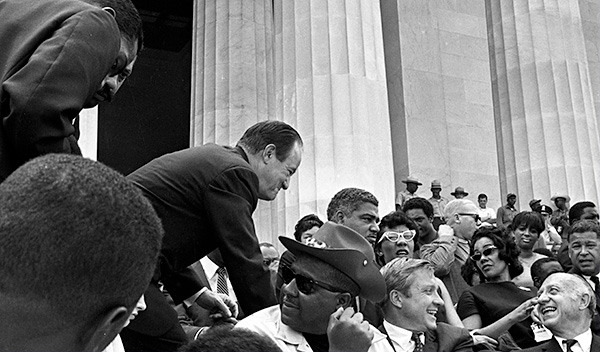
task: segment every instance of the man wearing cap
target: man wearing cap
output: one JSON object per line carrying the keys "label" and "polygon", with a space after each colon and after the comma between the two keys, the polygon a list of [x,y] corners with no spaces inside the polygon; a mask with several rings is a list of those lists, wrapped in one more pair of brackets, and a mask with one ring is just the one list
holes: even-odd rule
{"label": "man wearing cap", "polygon": [[497,212],[497,226],[500,230],[504,230],[507,226],[511,224],[514,217],[518,212],[515,206],[517,196],[513,193],[509,193],[507,196],[507,204],[499,208]]}
{"label": "man wearing cap", "polygon": [[434,210],[433,217],[433,225],[436,231],[441,224],[445,223],[444,217],[443,215],[445,207],[448,203],[448,199],[440,195],[442,189],[440,180],[433,180],[431,183],[431,188],[432,196],[428,200],[432,205]]}
{"label": "man wearing cap", "polygon": [[556,226],[562,221],[567,222],[568,224],[569,218],[569,208],[566,204],[570,202],[570,197],[566,194],[556,194],[551,197],[551,201],[553,201],[557,209],[553,213],[551,220],[554,226]]}
{"label": "man wearing cap", "polygon": [[362,313],[355,313],[354,303],[359,296],[373,302],[381,301],[385,295],[385,283],[377,267],[373,250],[369,243],[358,233],[344,226],[329,222],[321,227],[306,244],[284,237],[280,237],[281,243],[297,257],[292,266],[283,272],[285,283],[282,288],[281,305],[276,305],[257,312],[239,322],[235,328],[246,328],[272,339],[282,351],[368,351],[376,329],[363,319]]}
{"label": "man wearing cap", "polygon": [[458,351],[462,352],[473,351],[473,340],[468,330],[443,323],[437,323],[435,314],[444,303],[438,293],[438,286],[433,273],[434,269],[428,261],[417,259],[399,258],[388,263],[381,269],[386,285],[386,296],[381,305],[384,315],[384,321],[379,331],[375,332],[371,352],[421,351]]}
{"label": "man wearing cap", "polygon": [[540,238],[543,240],[546,245],[547,249],[548,249],[554,252],[558,251],[563,242],[561,237],[555,227],[551,223],[550,219],[553,211],[548,205],[541,204],[536,210],[541,214],[544,220],[545,227],[544,231],[540,234]]}
{"label": "man wearing cap", "polygon": [[462,199],[467,196],[468,196],[469,193],[465,191],[465,190],[463,187],[459,186],[455,188],[455,191],[450,193],[451,195],[455,197],[455,199]]}
{"label": "man wearing cap", "polygon": [[401,181],[406,184],[406,189],[398,193],[396,197],[396,210],[398,211],[402,209],[402,207],[407,200],[417,197],[416,193],[418,186],[423,185],[415,177],[409,176],[404,180]]}
{"label": "man wearing cap", "polygon": [[541,201],[541,199],[535,198],[529,201],[529,205],[531,209],[531,211],[540,213]]}
{"label": "man wearing cap", "polygon": [[481,223],[477,208],[472,201],[464,199],[458,199],[449,202],[445,209],[446,225],[441,225],[438,233],[440,237],[436,240],[429,244],[425,245],[421,248],[421,258],[431,262],[435,270],[435,275],[443,281],[447,288],[451,296],[454,303],[458,302],[459,297],[468,286],[461,275],[461,268],[469,256],[470,251],[469,242],[477,228]]}

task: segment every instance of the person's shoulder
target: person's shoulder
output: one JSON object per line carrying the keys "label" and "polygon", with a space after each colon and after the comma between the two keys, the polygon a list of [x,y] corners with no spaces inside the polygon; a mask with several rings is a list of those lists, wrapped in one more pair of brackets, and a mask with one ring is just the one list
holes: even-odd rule
{"label": "person's shoulder", "polygon": [[259,326],[272,325],[277,324],[280,320],[280,309],[279,305],[273,305],[275,306],[268,307],[258,311],[246,317],[238,322],[235,326],[235,328],[244,328],[252,330]]}

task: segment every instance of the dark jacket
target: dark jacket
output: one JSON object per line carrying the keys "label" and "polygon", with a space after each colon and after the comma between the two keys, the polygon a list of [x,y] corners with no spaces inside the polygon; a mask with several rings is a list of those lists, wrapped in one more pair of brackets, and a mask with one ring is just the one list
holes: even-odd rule
{"label": "dark jacket", "polygon": [[120,34],[115,20],[108,12],[78,0],[0,0],[0,120],[0,182],[21,165],[30,159],[43,154],[55,152],[61,153],[82,154],[77,144],[78,130],[72,124],[86,103],[100,87],[102,80],[108,73],[119,52]]}
{"label": "dark jacket", "polygon": [[[526,349],[520,350],[522,352],[563,352],[560,346],[555,338],[551,338],[551,339],[544,343],[540,345]],[[600,352],[600,339],[597,335],[593,334],[592,337],[592,342],[590,352]]]}

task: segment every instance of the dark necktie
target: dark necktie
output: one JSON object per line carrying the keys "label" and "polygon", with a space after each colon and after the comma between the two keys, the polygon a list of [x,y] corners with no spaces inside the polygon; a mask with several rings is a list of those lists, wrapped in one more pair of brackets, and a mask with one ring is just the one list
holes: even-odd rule
{"label": "dark necktie", "polygon": [[217,276],[218,274],[217,281],[217,293],[221,293],[227,295],[229,294],[228,290],[227,279],[227,271],[225,267],[219,267],[217,270]]}
{"label": "dark necktie", "polygon": [[597,303],[600,302],[600,281],[598,277],[594,275],[593,274],[590,278],[591,281],[594,282],[594,289]]}
{"label": "dark necktie", "polygon": [[413,333],[411,339],[415,343],[415,347],[414,352],[423,352],[423,344],[420,338],[421,333]]}
{"label": "dark necktie", "polygon": [[[572,347],[573,346],[577,343],[577,340],[573,339],[567,339],[562,342],[565,343],[567,348],[566,349],[567,352],[573,352]],[[596,281],[598,280],[596,277]],[[596,283],[597,285],[597,282]]]}

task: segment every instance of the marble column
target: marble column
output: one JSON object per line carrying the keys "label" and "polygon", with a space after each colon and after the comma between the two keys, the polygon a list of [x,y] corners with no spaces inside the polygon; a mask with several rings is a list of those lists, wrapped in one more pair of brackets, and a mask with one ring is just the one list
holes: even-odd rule
{"label": "marble column", "polygon": [[551,195],[558,192],[567,192],[573,201],[588,200],[598,201],[600,193],[597,184],[600,179],[600,151],[598,133],[597,113],[595,109],[580,10],[578,1],[538,0],[522,0],[508,1],[486,0],[494,106],[502,195],[511,192],[519,194],[521,208],[526,209],[527,201],[535,196],[548,203]]}
{"label": "marble column", "polygon": [[290,236],[297,219],[309,213],[316,213],[325,221],[327,205],[334,194],[346,187],[364,188],[374,194],[380,200],[379,213],[383,215],[394,209],[394,193],[391,139],[386,87],[385,70],[379,1],[347,0],[304,0],[300,1],[274,0],[277,116],[297,127],[304,140],[304,159],[292,185],[298,189],[297,198],[292,200],[286,193],[286,204],[277,210],[280,227]]}

